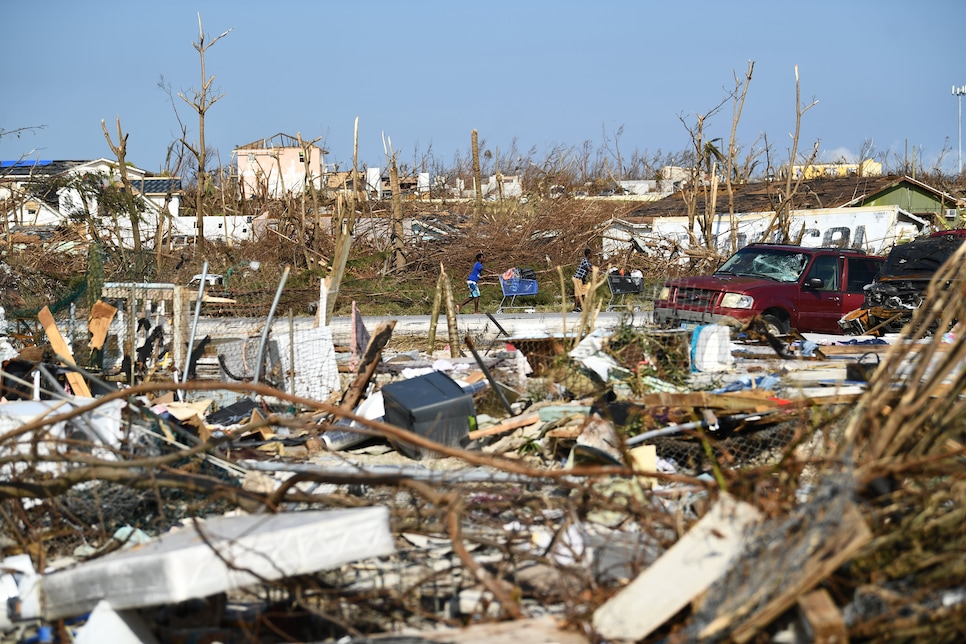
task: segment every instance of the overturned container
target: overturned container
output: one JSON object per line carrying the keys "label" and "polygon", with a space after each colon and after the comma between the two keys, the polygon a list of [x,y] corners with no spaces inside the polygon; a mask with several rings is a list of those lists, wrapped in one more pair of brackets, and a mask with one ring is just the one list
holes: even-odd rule
{"label": "overturned container", "polygon": [[[385,385],[381,388],[385,412],[385,422],[410,431],[420,436],[449,447],[466,447],[470,441],[468,433],[476,427],[476,412],[473,396],[442,371],[432,373]],[[412,458],[435,457],[438,453],[395,438],[393,442],[397,450]]]}

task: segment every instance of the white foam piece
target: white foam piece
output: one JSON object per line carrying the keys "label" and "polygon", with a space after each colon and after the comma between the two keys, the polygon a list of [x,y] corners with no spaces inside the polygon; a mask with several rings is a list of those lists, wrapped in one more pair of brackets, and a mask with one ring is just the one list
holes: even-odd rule
{"label": "white foam piece", "polygon": [[164,534],[142,546],[116,552],[95,560],[45,575],[41,583],[45,604],[45,617],[50,620],[88,613],[102,600],[115,610],[160,605],[205,597],[257,583],[334,568],[355,560],[390,555],[396,550],[389,528],[389,512],[384,506],[355,509],[215,517],[181,529]]}

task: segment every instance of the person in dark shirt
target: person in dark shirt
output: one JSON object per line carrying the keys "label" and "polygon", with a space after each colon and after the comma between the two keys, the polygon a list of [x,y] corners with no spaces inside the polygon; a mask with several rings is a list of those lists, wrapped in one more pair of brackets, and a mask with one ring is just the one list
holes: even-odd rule
{"label": "person in dark shirt", "polygon": [[589,290],[589,283],[593,266],[590,261],[591,249],[585,248],[583,256],[573,276],[574,294],[574,312],[582,312],[582,300]]}
{"label": "person in dark shirt", "polygon": [[484,269],[482,262],[484,257],[483,253],[478,253],[475,258],[475,262],[472,269],[467,278],[467,283],[469,291],[469,297],[458,306],[458,314],[462,307],[472,301],[474,302],[474,313],[479,313],[479,303],[480,293],[478,283]]}

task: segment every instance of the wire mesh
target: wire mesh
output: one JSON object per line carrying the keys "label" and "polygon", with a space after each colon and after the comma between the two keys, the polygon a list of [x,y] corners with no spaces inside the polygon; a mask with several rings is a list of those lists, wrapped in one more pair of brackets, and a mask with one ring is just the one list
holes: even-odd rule
{"label": "wire mesh", "polygon": [[785,422],[735,435],[720,440],[711,438],[707,446],[698,438],[685,439],[668,437],[656,438],[649,442],[656,447],[657,455],[672,464],[681,473],[695,475],[711,470],[711,462],[724,462],[735,468],[758,467],[778,463],[785,455],[785,451],[797,434],[798,423]]}
{"label": "wire mesh", "polygon": [[[159,283],[109,283],[104,286],[101,301],[113,308],[102,347],[93,349],[85,311],[76,307],[63,307],[53,312],[60,333],[71,350],[76,363],[104,379],[134,383],[150,380],[214,379],[229,382],[251,382],[260,356],[262,360],[260,379],[283,391],[314,399],[324,399],[340,386],[335,346],[348,347],[351,340],[351,322],[340,317],[328,326],[317,325],[315,315],[291,315],[282,308],[266,333],[268,306],[262,291],[239,291],[232,293],[205,291],[206,301],[196,309],[198,288]],[[41,341],[37,332],[19,333],[16,320],[7,320],[6,330],[23,346]],[[261,302],[261,312],[250,316],[240,315],[256,311],[255,301]],[[76,301],[84,292],[79,290],[71,295]]]}

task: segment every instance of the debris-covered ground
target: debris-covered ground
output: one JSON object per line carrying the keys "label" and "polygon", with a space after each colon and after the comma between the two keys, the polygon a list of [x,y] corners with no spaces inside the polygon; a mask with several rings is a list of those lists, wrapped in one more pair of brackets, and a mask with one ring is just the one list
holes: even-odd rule
{"label": "debris-covered ground", "polygon": [[[0,623],[6,641],[343,642],[962,641],[966,636],[964,386],[959,327],[966,305],[958,289],[935,288],[901,334],[880,338],[832,336],[772,336],[756,327],[659,330],[629,315],[616,329],[598,330],[590,305],[565,333],[517,337],[488,332],[431,352],[393,348],[394,322],[371,325],[356,316],[345,347],[322,325],[271,338],[265,328],[232,330],[229,337],[187,334],[187,367],[172,359],[153,329],[176,327],[161,308],[135,321],[101,306],[88,323],[93,348],[102,348],[100,371],[72,368],[69,322],[41,313],[47,345],[20,348],[4,343],[0,446],[3,585],[8,608]],[[958,277],[959,260],[935,278],[942,285]]]}

